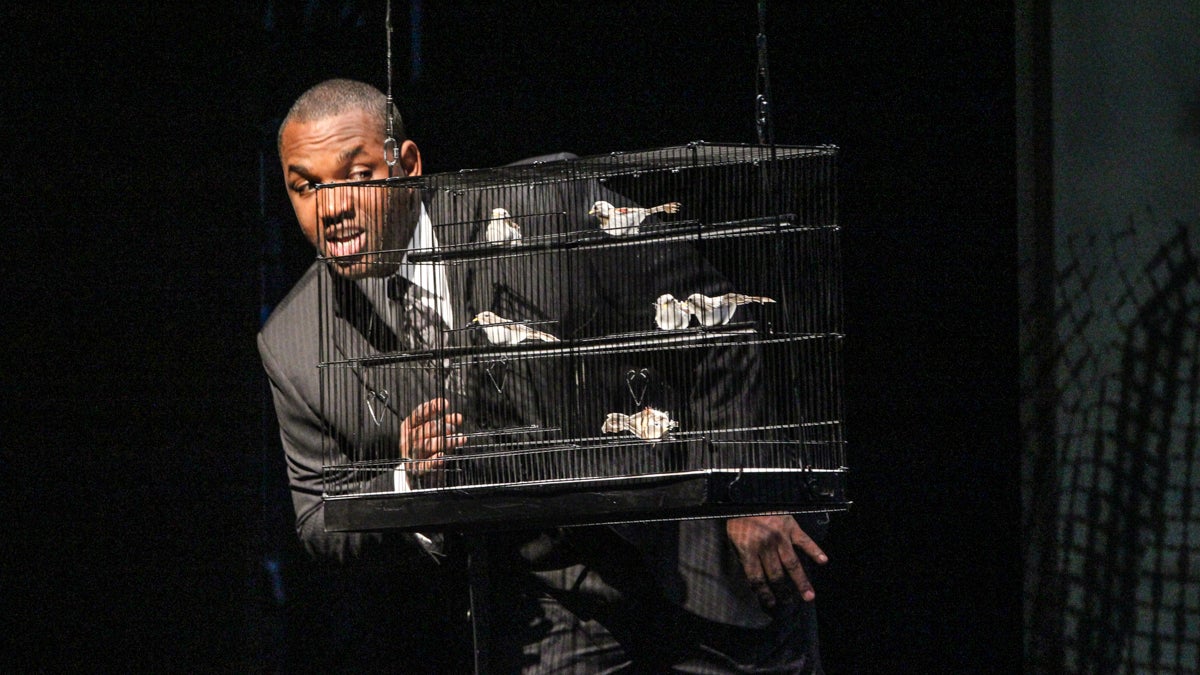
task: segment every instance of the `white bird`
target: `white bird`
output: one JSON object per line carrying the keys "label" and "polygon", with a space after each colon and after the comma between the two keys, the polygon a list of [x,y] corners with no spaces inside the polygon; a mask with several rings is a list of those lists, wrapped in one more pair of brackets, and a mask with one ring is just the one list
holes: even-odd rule
{"label": "white bird", "polygon": [[677,428],[678,422],[671,419],[669,413],[656,410],[648,406],[632,416],[621,413],[609,413],[602,427],[603,433],[619,433],[623,431],[629,431],[642,440],[656,442],[660,440],[671,430]]}
{"label": "white bird", "polygon": [[614,236],[637,234],[642,221],[651,214],[658,213],[677,213],[681,207],[680,202],[672,202],[649,208],[635,207],[614,207],[611,203],[602,200],[594,203],[588,214],[596,216],[599,220],[602,231]]}
{"label": "white bird", "polygon": [[697,317],[703,326],[710,326],[727,324],[733,316],[738,306],[753,303],[776,303],[773,299],[761,296],[753,296],[730,292],[716,297],[711,297],[698,293],[691,294],[687,299],[691,314]]}
{"label": "white bird", "polygon": [[668,330],[686,328],[690,322],[691,306],[686,302],[677,300],[674,296],[668,293],[659,296],[655,302],[655,320],[659,329]]}
{"label": "white bird", "polygon": [[515,242],[521,239],[520,227],[505,208],[492,208],[491,216],[486,229],[486,239],[490,242]]}
{"label": "white bird", "polygon": [[548,342],[560,341],[557,337],[545,332],[531,328],[523,323],[510,321],[501,317],[490,311],[484,311],[474,317],[472,323],[481,325],[487,338],[492,344],[513,345],[529,340],[538,340]]}

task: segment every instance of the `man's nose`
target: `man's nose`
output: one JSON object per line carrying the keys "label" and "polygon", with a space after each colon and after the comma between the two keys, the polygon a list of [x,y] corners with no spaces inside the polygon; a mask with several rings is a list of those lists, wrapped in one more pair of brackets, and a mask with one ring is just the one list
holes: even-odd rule
{"label": "man's nose", "polygon": [[347,186],[335,186],[321,189],[322,197],[320,201],[319,215],[324,224],[331,224],[347,220],[352,220],[355,216],[355,205],[354,188]]}

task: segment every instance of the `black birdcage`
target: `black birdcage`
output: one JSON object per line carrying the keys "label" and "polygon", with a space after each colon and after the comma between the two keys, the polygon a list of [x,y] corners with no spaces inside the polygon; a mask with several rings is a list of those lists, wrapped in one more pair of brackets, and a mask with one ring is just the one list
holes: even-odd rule
{"label": "black birdcage", "polygon": [[[846,464],[841,391],[842,328],[839,235],[836,205],[836,148],[695,144],[685,146],[416,177],[318,186],[316,202],[322,235],[320,361],[324,454],[325,525],[329,530],[484,528],[562,525],[844,509]],[[403,456],[400,439],[405,419],[422,403],[439,400],[464,419],[444,454]]]}

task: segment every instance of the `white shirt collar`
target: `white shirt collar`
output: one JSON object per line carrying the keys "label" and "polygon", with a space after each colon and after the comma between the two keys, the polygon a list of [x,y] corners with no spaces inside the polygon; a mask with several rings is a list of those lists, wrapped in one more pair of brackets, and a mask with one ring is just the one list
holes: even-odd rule
{"label": "white shirt collar", "polygon": [[408,251],[430,251],[439,247],[431,220],[423,203],[421,203],[418,221],[399,266],[397,273],[422,290],[424,294],[420,301],[435,310],[449,326],[455,326],[446,270],[443,264],[432,262],[413,263],[408,260]]}

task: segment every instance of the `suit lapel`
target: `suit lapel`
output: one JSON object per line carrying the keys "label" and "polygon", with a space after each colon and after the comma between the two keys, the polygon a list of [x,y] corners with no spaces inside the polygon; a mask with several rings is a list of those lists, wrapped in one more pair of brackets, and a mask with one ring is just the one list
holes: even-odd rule
{"label": "suit lapel", "polygon": [[[383,280],[377,279],[350,281],[331,273],[333,292],[332,302],[334,315],[329,322],[332,347],[337,359],[349,361],[376,354],[396,351],[401,343],[396,331],[396,323],[388,308]],[[371,418],[377,425],[385,410],[398,414],[396,403],[397,397],[372,368],[356,363],[349,368],[364,390]]]}

